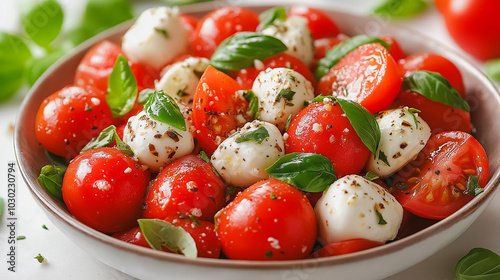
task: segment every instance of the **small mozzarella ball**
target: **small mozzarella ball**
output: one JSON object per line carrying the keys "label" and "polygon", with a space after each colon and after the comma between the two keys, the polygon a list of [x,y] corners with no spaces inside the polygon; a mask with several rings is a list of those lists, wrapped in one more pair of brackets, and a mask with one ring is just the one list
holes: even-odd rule
{"label": "small mozzarella ball", "polygon": [[301,60],[306,66],[310,66],[314,59],[314,47],[313,38],[308,27],[308,20],[302,17],[296,16],[292,16],[283,21],[276,21],[261,31],[262,34],[272,36],[282,41],[289,49],[285,52]]}
{"label": "small mozzarella ball", "polygon": [[[281,133],[275,125],[262,121],[257,120],[248,123],[240,130],[222,142],[215,151],[211,157],[211,161],[213,165],[225,181],[231,185],[241,187],[247,187],[263,179],[269,178],[269,175],[264,170],[271,165],[280,157],[284,155],[284,144]],[[264,139],[261,143],[252,139],[238,143],[242,136],[246,136],[264,127],[269,136]]]}
{"label": "small mozzarella ball", "polygon": [[185,60],[175,63],[167,68],[168,69],[161,79],[155,83],[155,88],[158,90],[162,90],[167,94],[175,99],[175,100],[180,101],[186,104],[191,104],[193,100],[201,75],[209,65],[209,60],[205,58],[194,57],[190,57]]}
{"label": "small mozzarella ball", "polygon": [[305,107],[304,102],[314,98],[314,89],[311,83],[299,73],[291,69],[285,68],[274,68],[261,72],[255,80],[251,91],[255,93],[259,100],[260,119],[275,124],[281,131],[285,128],[287,119],[290,113],[294,115],[298,113]]}
{"label": "small mozzarella ball", "polygon": [[153,67],[159,69],[170,61],[177,55],[183,52],[187,52],[189,47],[188,38],[188,32],[182,23],[178,8],[160,7],[149,9],[143,12],[131,28],[124,34],[122,44],[122,49],[124,53],[130,60],[144,63]]}
{"label": "small mozzarella ball", "polygon": [[[431,134],[430,126],[416,113],[411,113],[407,107],[402,108],[393,109],[380,112],[376,118],[380,128],[381,134],[381,138],[376,159],[371,155],[365,167],[366,170],[376,173],[383,178],[391,175],[413,160],[424,147]],[[378,157],[381,150],[386,155],[389,166]]]}
{"label": "small mozzarella ball", "polygon": [[382,187],[358,175],[348,175],[339,179],[328,187],[316,204],[315,209],[318,227],[318,234],[322,243],[327,244],[357,238],[363,238],[384,243],[395,238],[401,224],[403,215],[403,208],[393,196]]}
{"label": "small mozzarella ball", "polygon": [[192,152],[194,148],[194,141],[189,129],[184,131],[167,124],[155,120],[146,115],[147,114],[143,111],[134,116],[129,118],[123,137],[125,142],[129,145],[140,163],[148,165],[152,172],[157,172],[170,163],[179,158]]}

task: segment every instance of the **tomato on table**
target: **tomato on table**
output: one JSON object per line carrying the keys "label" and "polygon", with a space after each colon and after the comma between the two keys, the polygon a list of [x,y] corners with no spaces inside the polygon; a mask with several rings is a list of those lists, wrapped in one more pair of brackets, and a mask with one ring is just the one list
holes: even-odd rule
{"label": "tomato on table", "polygon": [[141,217],[143,200],[150,177],[149,172],[142,169],[140,164],[136,160],[115,148],[100,148],[87,151],[79,155],[71,161],[65,174],[62,187],[63,199],[71,214],[78,220],[95,229],[106,233],[110,233],[127,230],[137,225],[137,219]]}
{"label": "tomato on table", "polygon": [[369,149],[364,145],[347,118],[339,104],[332,102],[316,102],[309,105],[305,108],[295,117],[292,120],[287,131],[288,136],[285,141],[285,147],[286,153],[300,152],[303,153],[315,153],[323,155],[332,161],[337,177],[342,177],[346,175],[359,173],[364,166],[370,154]]}
{"label": "tomato on table", "polygon": [[211,12],[201,19],[197,26],[196,33],[191,47],[194,56],[198,56],[210,58],[217,47],[224,40],[237,32],[248,31],[255,31],[260,22],[258,14],[247,8],[228,6],[229,7],[224,7]]}
{"label": "tomato on table", "polygon": [[380,242],[361,238],[357,238],[359,239],[354,239],[337,242],[329,244],[320,249],[312,254],[311,253],[311,257],[316,258],[326,257],[333,256],[342,255],[356,252],[373,248],[374,248],[385,244]]}
{"label": "tomato on table", "polygon": [[80,151],[92,138],[97,136],[101,130],[107,127],[113,123],[112,113],[106,102],[105,93],[98,89],[90,87],[73,86],[65,87],[46,98],[42,103],[36,115],[35,123],[36,137],[45,149],[54,154],[68,158],[74,158]]}
{"label": "tomato on table", "polygon": [[335,65],[330,70],[327,74],[320,79],[316,88],[318,94],[331,95],[349,99],[359,103],[369,111],[375,113],[387,109],[394,100],[401,88],[402,80],[397,64],[387,50],[379,44],[374,43],[363,45],[352,51],[345,56]]}
{"label": "tomato on table", "polygon": [[421,70],[425,70],[440,73],[443,77],[447,79],[455,90],[463,97],[465,97],[465,91],[462,76],[458,68],[452,62],[445,58],[439,55],[431,53],[419,53],[407,57],[403,59],[398,61],[398,65],[401,73],[403,77],[410,73],[414,71]]}
{"label": "tomato on table", "polygon": [[164,219],[170,216],[193,216],[201,220],[212,221],[215,214],[224,206],[225,200],[225,186],[223,181],[214,170],[211,164],[202,160],[199,156],[191,154],[177,160],[165,167],[156,177],[146,198],[146,208],[143,212],[144,217],[150,219],[156,218],[160,219]]}
{"label": "tomato on table", "polygon": [[330,17],[320,10],[303,6],[291,6],[289,12],[289,16],[300,16],[306,18],[308,21],[308,27],[312,35],[314,40],[323,38],[332,37],[338,35],[340,31],[336,24]]}
{"label": "tomato on table", "polygon": [[315,213],[307,198],[297,189],[281,181],[274,179],[267,179],[259,182],[249,187],[242,192],[227,206],[220,212],[216,218],[218,225],[217,232],[221,241],[223,253],[230,259],[249,260],[283,260],[302,259],[306,257],[312,249],[315,243],[317,230],[316,225]]}
{"label": "tomato on table", "polygon": [[489,169],[488,160],[485,152],[479,142],[468,133],[456,131],[449,131],[432,136],[416,159],[401,169],[394,180],[393,193],[395,197],[405,209],[420,217],[431,219],[444,219],[462,207],[475,196],[469,195],[468,187],[474,176],[478,176],[477,184],[483,189],[488,181]]}
{"label": "tomato on table", "polygon": [[204,151],[210,156],[221,142],[232,134],[238,128],[252,119],[248,114],[248,102],[236,92],[243,89],[234,79],[222,72],[217,70],[210,65],[204,73],[201,78],[195,93],[193,104],[193,123],[196,129],[195,136]]}

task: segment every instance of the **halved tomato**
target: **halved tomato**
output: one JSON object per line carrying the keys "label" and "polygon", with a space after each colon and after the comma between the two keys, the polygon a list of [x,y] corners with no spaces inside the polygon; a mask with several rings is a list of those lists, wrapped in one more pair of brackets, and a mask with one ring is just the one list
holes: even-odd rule
{"label": "halved tomato", "polygon": [[320,249],[309,256],[315,258],[334,256],[352,253],[380,246],[384,244],[380,242],[366,239],[358,238],[359,239],[354,239],[337,242],[329,244]]}

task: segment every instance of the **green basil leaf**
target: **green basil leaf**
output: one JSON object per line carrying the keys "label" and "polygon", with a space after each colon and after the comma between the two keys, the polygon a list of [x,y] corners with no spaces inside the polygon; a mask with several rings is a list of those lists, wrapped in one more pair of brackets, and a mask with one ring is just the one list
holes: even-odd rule
{"label": "green basil leaf", "polygon": [[211,58],[210,64],[217,69],[223,71],[230,71],[243,69],[253,67],[254,63],[254,60],[263,60],[274,55],[278,54],[287,50],[287,48],[279,39],[269,36],[252,32],[239,32],[223,41],[215,51]]}
{"label": "green basil leaf", "polygon": [[166,221],[158,219],[138,219],[139,226],[147,242],[153,249],[162,251],[163,246],[176,253],[181,253],[189,258],[196,258],[198,253],[195,241],[188,232],[187,232],[181,227],[175,226]]}
{"label": "green basil leaf", "polygon": [[287,183],[295,187],[300,190],[310,192],[319,192],[323,191],[334,182],[337,180],[332,162],[324,156],[312,153],[291,153],[285,155],[277,160],[274,164],[267,168],[266,172],[272,177]]}
{"label": "green basil leaf", "polygon": [[387,223],[383,217],[383,215],[376,209],[375,208],[376,217],[377,215],[377,220],[379,225],[386,225]]}
{"label": "green basil leaf", "polygon": [[373,12],[375,14],[381,15],[385,15],[397,17],[409,17],[414,16],[421,13],[427,9],[428,5],[428,1],[420,0],[386,0],[375,8]]}
{"label": "green basil leaf", "polygon": [[248,91],[243,92],[243,96],[245,99],[249,104],[249,109],[251,113],[251,115],[253,119],[257,119],[258,118],[260,114],[259,105],[259,100],[257,96],[252,90],[248,90]]}
{"label": "green basil leaf", "polygon": [[108,91],[106,96],[106,100],[111,110],[114,118],[126,115],[133,108],[137,95],[137,81],[130,67],[126,58],[120,54],[117,58],[112,71],[108,79]]}
{"label": "green basil leaf", "polygon": [[138,103],[139,105],[144,104],[146,103],[150,95],[156,92],[156,90],[154,89],[143,89],[139,94],[138,99]]}
{"label": "green basil leaf", "polygon": [[283,88],[278,94],[275,98],[275,101],[278,102],[283,98],[284,99],[287,101],[289,101],[293,100],[293,96],[297,93],[296,92],[291,90],[292,89],[287,88]]}
{"label": "green basil leaf", "polygon": [[121,151],[126,154],[130,156],[134,156],[134,153],[128,144],[122,141],[118,135],[116,131],[116,127],[113,125],[111,125],[106,128],[102,130],[98,136],[89,141],[85,147],[81,150],[81,154],[82,153],[91,149],[101,148],[102,147],[106,147],[110,145],[116,140],[116,147]]}
{"label": "green basil leaf", "polygon": [[69,166],[68,165],[68,159],[67,159],[64,157],[56,155],[46,150],[45,149],[45,153],[53,165],[65,167]]}
{"label": "green basil leaf", "polygon": [[334,65],[338,63],[339,60],[352,51],[356,49],[362,45],[373,43],[378,43],[390,51],[390,44],[379,38],[366,35],[358,35],[340,43],[335,46],[326,52],[325,57],[319,60],[317,68],[315,74],[316,79],[318,80],[326,74]]}
{"label": "green basil leaf", "polygon": [[158,92],[156,92],[149,97],[144,107],[144,110],[148,116],[156,120],[170,125],[181,130],[186,131],[186,125],[184,117],[181,112],[179,107],[173,98],[161,91]]}
{"label": "green basil leaf", "polygon": [[364,178],[370,181],[372,181],[379,178],[381,177],[377,174],[373,172],[369,171],[365,174]]}
{"label": "green basil leaf", "polygon": [[27,81],[30,86],[33,86],[34,84],[43,73],[53,64],[60,58],[66,54],[67,50],[63,48],[59,48],[40,57],[37,57],[30,60],[27,69]]}
{"label": "green basil leaf", "polygon": [[260,144],[266,139],[269,138],[269,133],[267,129],[263,126],[260,126],[256,129],[247,131],[238,135],[236,139],[236,143],[241,143],[251,141]]}
{"label": "green basil leaf", "polygon": [[206,153],[206,151],[205,153],[202,149],[200,152],[200,155],[201,159],[208,163],[209,161],[210,163],[210,159]]}
{"label": "green basil leaf", "polygon": [[32,0],[21,6],[21,22],[24,30],[29,37],[38,45],[45,48],[48,48],[50,43],[58,36],[61,30],[63,22],[63,10],[57,1],[53,0]]}
{"label": "green basil leaf", "polygon": [[457,280],[472,280],[487,279],[489,280],[500,279],[500,256],[490,250],[482,248],[474,248],[465,256],[459,260],[455,268],[455,275]]}
{"label": "green basil leaf", "polygon": [[484,192],[484,188],[481,187],[478,183],[479,179],[479,175],[476,176],[472,175],[468,178],[467,184],[468,194],[472,196],[476,196],[483,192]]}
{"label": "green basil leaf", "polygon": [[500,81],[500,58],[496,58],[498,59],[489,60],[485,65],[485,70],[488,76],[492,79],[496,81]]}
{"label": "green basil leaf", "polygon": [[470,106],[451,85],[447,79],[437,72],[419,70],[412,72],[404,78],[403,87],[404,89],[413,91],[418,93],[431,100],[468,112],[470,111]]}
{"label": "green basil leaf", "polygon": [[375,117],[362,106],[354,101],[338,98],[334,99],[337,101],[346,115],[357,134],[368,149],[375,155],[379,145],[381,136],[380,129]]}
{"label": "green basil leaf", "polygon": [[66,167],[62,166],[57,166],[47,165],[41,168],[41,172],[38,178],[38,180],[50,194],[60,201],[63,202],[62,190],[62,186],[64,175],[66,171]]}
{"label": "green basil leaf", "polygon": [[281,21],[285,21],[287,17],[287,11],[285,7],[276,7],[269,9],[262,12],[259,16],[260,23],[257,28],[258,31],[261,31],[267,27],[273,24],[275,20]]}
{"label": "green basil leaf", "polygon": [[408,112],[412,115],[414,122],[416,126],[415,129],[418,129],[418,121],[414,113],[420,113],[421,111],[417,109],[413,108],[408,108]]}
{"label": "green basil leaf", "polygon": [[32,58],[32,54],[27,46],[19,36],[0,31],[0,85],[0,102],[4,101],[10,98],[25,82],[24,77],[25,70],[30,59]]}
{"label": "green basil leaf", "polygon": [[285,131],[288,131],[289,126],[292,120],[293,115],[294,114],[290,113],[287,119],[285,127]]}
{"label": "green basil leaf", "polygon": [[189,217],[193,222],[196,227],[199,227],[200,225],[200,224],[197,220],[195,216],[191,215],[189,215]]}
{"label": "green basil leaf", "polygon": [[[379,159],[388,166],[390,166],[389,162],[388,161],[387,157],[383,151],[381,150],[380,149],[378,156]],[[374,154],[374,157],[376,157],[376,154]]]}
{"label": "green basil leaf", "polygon": [[335,101],[335,97],[331,96],[325,96],[321,94],[317,96],[316,97],[309,101],[307,102],[310,104],[316,102],[324,102],[325,100],[325,99],[333,101],[334,99]]}

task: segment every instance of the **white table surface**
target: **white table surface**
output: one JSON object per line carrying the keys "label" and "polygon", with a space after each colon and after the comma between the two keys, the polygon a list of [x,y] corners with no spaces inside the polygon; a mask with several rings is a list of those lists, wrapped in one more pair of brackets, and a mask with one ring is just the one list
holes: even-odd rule
{"label": "white table surface", "polygon": [[[27,238],[16,242],[16,272],[7,271],[8,236],[9,232],[6,212],[0,222],[0,279],[35,279],[42,280],[65,279],[126,280],[135,279],[103,264],[75,245],[52,224],[35,203],[19,173],[17,173],[16,213],[17,219],[16,235],[23,235]],[[455,241],[441,251],[416,265],[386,279],[404,279],[415,280],[426,279],[449,280],[454,279],[454,267],[458,260],[474,247],[485,247],[500,254],[500,243],[497,239],[500,235],[500,195],[497,195],[488,207],[475,223],[462,235]],[[0,104],[0,197],[7,198],[7,164],[15,161],[13,149],[13,129],[18,108],[28,89],[23,89],[9,102]],[[410,20],[401,21],[397,23],[416,29],[461,52],[448,35],[441,18],[434,8],[424,14]],[[15,0],[0,0],[0,30],[15,31],[20,27],[17,21],[18,8]],[[331,0],[331,5],[339,9],[359,13],[365,13],[369,11],[375,1],[367,0]],[[82,1],[62,0],[68,22],[77,18],[79,7],[82,7]],[[42,265],[33,258],[40,253],[45,257],[47,262]],[[143,9],[152,3],[138,3],[138,8]],[[464,54],[474,63],[481,67],[484,65]],[[42,229],[45,224],[48,230]]]}

